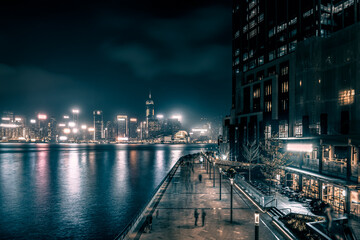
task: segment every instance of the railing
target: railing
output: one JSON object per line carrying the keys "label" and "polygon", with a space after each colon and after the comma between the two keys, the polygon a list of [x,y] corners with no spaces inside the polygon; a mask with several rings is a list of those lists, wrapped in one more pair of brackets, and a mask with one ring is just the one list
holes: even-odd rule
{"label": "railing", "polygon": [[275,198],[273,199],[268,202],[264,204],[264,207],[265,209],[267,205],[275,201],[275,207],[277,207],[277,199]]}
{"label": "railing", "polygon": [[152,193],[151,196],[152,196],[146,205],[144,205],[144,207],[140,209],[132,219],[128,225],[123,229],[121,233],[120,233],[114,238],[117,240],[123,240],[131,230],[138,222],[138,221],[141,217],[144,211],[148,206],[164,183],[165,181],[169,180],[166,186],[170,183],[170,181],[173,177],[182,160],[182,158],[180,158],[169,172],[156,188]]}
{"label": "railing", "polygon": [[[288,215],[289,214],[293,213],[291,212],[291,208],[284,208],[282,209],[278,209],[283,212],[283,211],[288,211],[289,209],[289,211]],[[287,215],[286,212],[284,212],[285,214],[286,215]]]}

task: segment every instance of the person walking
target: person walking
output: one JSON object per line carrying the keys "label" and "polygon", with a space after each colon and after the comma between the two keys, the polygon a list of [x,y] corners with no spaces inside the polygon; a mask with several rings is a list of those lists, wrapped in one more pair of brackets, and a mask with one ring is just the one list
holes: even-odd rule
{"label": "person walking", "polygon": [[199,174],[198,178],[200,183],[202,182],[202,174]]}
{"label": "person walking", "polygon": [[195,226],[197,226],[197,223],[199,215],[197,208],[195,208],[194,213],[195,222]]}
{"label": "person walking", "polygon": [[205,221],[206,213],[203,208],[202,211],[202,216],[201,214],[202,220],[202,226],[204,226],[205,225]]}

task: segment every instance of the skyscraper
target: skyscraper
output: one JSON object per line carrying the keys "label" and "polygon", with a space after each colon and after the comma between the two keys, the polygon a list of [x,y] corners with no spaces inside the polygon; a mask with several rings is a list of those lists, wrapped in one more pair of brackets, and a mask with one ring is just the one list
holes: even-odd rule
{"label": "skyscraper", "polygon": [[104,134],[103,127],[104,129],[103,118],[103,114],[101,110],[95,110],[94,112],[93,110],[94,124],[94,140],[97,141],[98,141],[104,138]]}
{"label": "skyscraper", "polygon": [[126,115],[117,115],[117,138],[124,138],[128,137],[128,116]]}
{"label": "skyscraper", "polygon": [[146,102],[146,123],[147,127],[146,129],[147,133],[147,137],[149,137],[149,119],[150,121],[154,119],[155,114],[154,113],[154,102],[151,98],[151,92],[149,92],[149,98]]}
{"label": "skyscraper", "polygon": [[138,133],[137,131],[138,127],[138,123],[137,118],[130,118],[129,125],[129,138],[132,139],[137,139],[138,137]]}

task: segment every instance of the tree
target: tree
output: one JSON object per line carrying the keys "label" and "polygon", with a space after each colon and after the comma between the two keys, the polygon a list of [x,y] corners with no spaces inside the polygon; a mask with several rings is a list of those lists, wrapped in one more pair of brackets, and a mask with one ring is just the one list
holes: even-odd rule
{"label": "tree", "polygon": [[280,174],[281,168],[290,164],[289,160],[292,153],[283,151],[283,144],[281,140],[276,136],[272,137],[273,138],[266,139],[262,147],[262,152],[261,150],[260,158],[262,163],[261,170],[266,179],[269,183],[270,181],[269,192],[271,188],[271,183],[276,180],[276,175]]}
{"label": "tree", "polygon": [[243,149],[242,154],[243,156],[249,164],[248,168],[249,172],[249,182],[251,182],[251,169],[252,169],[255,162],[257,163],[260,155],[259,144],[256,143],[256,140],[254,140],[254,141],[250,143],[248,141],[246,145],[244,142],[242,149]]}

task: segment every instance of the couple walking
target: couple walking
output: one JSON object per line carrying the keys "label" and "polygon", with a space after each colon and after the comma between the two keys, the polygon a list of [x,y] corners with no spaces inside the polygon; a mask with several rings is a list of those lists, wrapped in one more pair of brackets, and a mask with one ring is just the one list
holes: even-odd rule
{"label": "couple walking", "polygon": [[[195,222],[195,226],[198,226],[197,223],[199,215],[198,209],[196,208],[195,207],[194,214]],[[202,218],[202,226],[206,225],[205,224],[205,221],[206,213],[203,208],[202,210],[201,216]]]}

